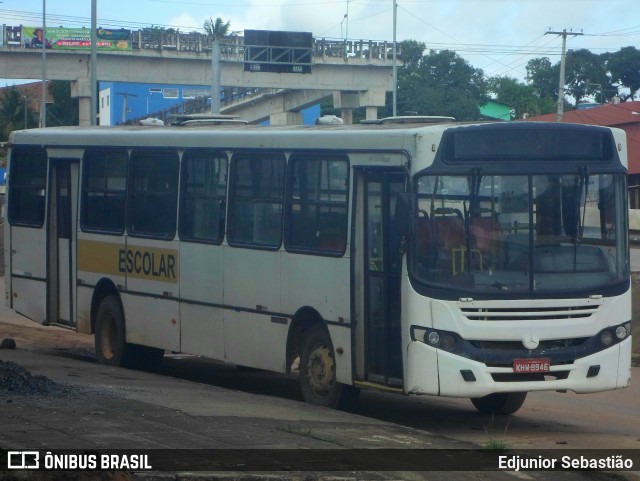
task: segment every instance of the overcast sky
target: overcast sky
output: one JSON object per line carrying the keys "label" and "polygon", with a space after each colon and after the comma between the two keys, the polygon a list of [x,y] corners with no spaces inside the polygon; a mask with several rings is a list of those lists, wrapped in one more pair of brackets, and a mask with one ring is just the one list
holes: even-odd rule
{"label": "overcast sky", "polygon": [[[554,63],[560,59],[561,37],[544,32],[566,30],[585,34],[568,38],[568,48],[575,49],[587,48],[595,53],[614,51],[629,45],[640,47],[640,6],[637,0],[397,0],[397,40],[414,39],[425,43],[428,48],[454,50],[475,67],[482,69],[486,76],[507,75],[524,80],[526,62],[531,58],[547,56]],[[317,38],[323,37],[338,39],[348,35],[349,39],[393,40],[393,0],[97,0],[98,26],[136,29],[152,25],[178,28],[182,31],[201,30],[205,19],[220,17],[231,22],[231,30],[255,29],[309,31]],[[90,26],[91,0],[2,0],[0,4],[0,24],[35,26],[41,25],[43,5],[46,1],[47,26],[73,27]],[[0,71],[0,86],[17,82],[3,80]]]}

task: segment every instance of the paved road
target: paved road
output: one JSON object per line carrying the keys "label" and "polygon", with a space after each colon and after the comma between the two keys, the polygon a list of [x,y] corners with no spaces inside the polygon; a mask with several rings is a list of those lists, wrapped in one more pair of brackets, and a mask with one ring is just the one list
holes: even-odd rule
{"label": "paved road", "polygon": [[[190,356],[168,356],[160,374],[96,365],[92,349],[92,337],[61,329],[39,327],[4,309],[0,309],[0,338],[13,337],[19,345],[17,350],[0,350],[0,360],[14,362],[31,372],[74,387],[67,392],[16,396],[0,391],[0,447],[11,449],[91,448],[146,449],[179,448],[272,449],[293,448],[310,450],[340,448],[460,449],[502,445],[512,449],[575,449],[579,454],[594,446],[616,449],[637,448],[640,417],[638,384],[628,390],[584,396],[541,393],[532,396],[517,416],[499,419],[478,415],[468,401],[433,398],[406,398],[365,392],[360,407],[349,413],[318,408],[296,401],[295,382],[282,376],[256,371],[240,371],[233,367]],[[513,479],[513,474],[506,472],[376,472],[366,474],[365,479],[463,479]],[[536,472],[532,479],[585,479],[581,473]],[[341,475],[337,479],[362,479],[364,475]],[[320,473],[308,479],[320,479],[336,473]],[[465,460],[461,457],[450,460],[456,467]]]}

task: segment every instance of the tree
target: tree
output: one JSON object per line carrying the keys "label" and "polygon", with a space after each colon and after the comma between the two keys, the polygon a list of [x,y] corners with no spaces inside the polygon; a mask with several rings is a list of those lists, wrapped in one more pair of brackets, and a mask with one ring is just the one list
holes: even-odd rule
{"label": "tree", "polygon": [[612,87],[606,71],[605,64],[603,57],[597,55],[586,49],[568,51],[566,61],[566,93],[574,98],[576,107],[586,96],[593,96],[600,102],[604,101],[603,96],[603,91],[610,91]]}
{"label": "tree", "polygon": [[634,96],[640,89],[640,51],[634,47],[630,46],[621,49],[617,52],[609,55],[607,67],[610,74],[612,83],[617,83],[621,86],[630,89],[630,95],[624,95],[625,100],[629,98],[633,100]]}
{"label": "tree", "polygon": [[399,70],[402,71],[409,71],[414,70],[418,67],[420,62],[423,57],[426,46],[423,42],[419,42],[414,40],[407,40],[400,43],[400,54],[399,58],[403,63]]}
{"label": "tree", "polygon": [[418,44],[409,45],[414,48],[414,59],[402,68],[398,77],[398,111],[413,112],[419,115],[444,115],[454,117],[458,120],[478,120],[480,116],[479,106],[484,104],[489,99],[482,70],[474,68],[465,60],[458,56],[455,52],[448,50],[436,51],[431,49],[428,54],[416,60],[416,55]]}
{"label": "tree", "polygon": [[512,107],[514,111],[514,115],[515,119],[522,119],[524,114],[535,115],[541,115],[554,112],[555,104],[551,97],[540,97],[539,93],[532,85],[528,85],[518,81],[517,79],[506,76],[497,76],[488,79],[487,82],[489,92],[494,95],[496,100]]}
{"label": "tree", "polygon": [[529,60],[526,66],[526,80],[534,89],[540,98],[548,97],[556,100],[558,95],[559,71],[559,64],[552,65],[548,57],[542,57]]}
{"label": "tree", "polygon": [[180,33],[179,29],[175,29],[171,27],[169,28],[157,26],[152,25],[151,27],[145,27],[139,30],[143,33],[156,35],[165,34],[176,34]]}
{"label": "tree", "polygon": [[37,123],[35,114],[29,106],[29,97],[25,98],[23,93],[13,86],[3,90],[0,96],[0,141],[6,141],[11,131],[25,128],[25,117],[27,123],[26,128],[36,127]]}
{"label": "tree", "polygon": [[205,21],[203,27],[206,33],[215,37],[218,38],[226,36],[230,34],[230,21],[225,22],[219,17],[215,19],[215,21],[211,18]]}
{"label": "tree", "polygon": [[79,124],[79,99],[75,98],[71,98],[71,82],[67,81],[50,81],[48,89],[53,98],[53,104],[47,108],[47,126],[50,122],[49,117],[51,117],[52,123],[54,125],[66,126]]}

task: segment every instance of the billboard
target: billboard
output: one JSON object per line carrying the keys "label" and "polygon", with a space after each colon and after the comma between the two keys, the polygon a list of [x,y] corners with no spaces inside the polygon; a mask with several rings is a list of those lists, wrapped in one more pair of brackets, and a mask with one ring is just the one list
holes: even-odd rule
{"label": "billboard", "polygon": [[[63,50],[91,50],[91,30],[86,28],[46,27],[46,35],[41,27],[32,27],[22,26],[22,39],[26,48],[41,48],[44,42],[46,49]],[[111,51],[132,51],[131,36],[131,31],[123,29],[105,29],[99,28],[97,31],[97,49]]]}
{"label": "billboard", "polygon": [[244,70],[254,72],[299,73],[311,73],[311,69],[313,46],[313,37],[311,32],[299,32],[256,30],[244,30]]}
{"label": "billboard", "polygon": [[22,28],[19,26],[4,26],[4,44],[8,46],[22,46]]}

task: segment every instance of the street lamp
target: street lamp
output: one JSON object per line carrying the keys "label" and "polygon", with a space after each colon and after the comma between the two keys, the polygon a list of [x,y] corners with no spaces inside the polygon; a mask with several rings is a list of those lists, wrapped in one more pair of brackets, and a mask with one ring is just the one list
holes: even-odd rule
{"label": "street lamp", "polygon": [[344,17],[346,20],[346,21],[345,40],[348,40],[348,32],[349,14],[349,1],[351,0],[347,0],[346,5],[346,13]]}
{"label": "street lamp", "polygon": [[341,38],[346,39],[343,34],[343,25],[345,21],[348,17],[348,14],[345,13],[341,22]]}
{"label": "street lamp", "polygon": [[149,89],[147,96],[146,103],[146,112],[148,116],[149,114],[149,103],[151,96],[155,93],[162,93],[155,90]]}

